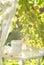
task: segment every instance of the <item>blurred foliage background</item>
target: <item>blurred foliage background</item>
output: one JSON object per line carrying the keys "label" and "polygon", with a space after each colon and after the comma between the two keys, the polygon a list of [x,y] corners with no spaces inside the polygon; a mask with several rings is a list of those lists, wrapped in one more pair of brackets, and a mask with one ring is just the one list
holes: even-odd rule
{"label": "blurred foliage background", "polygon": [[[10,33],[6,42],[10,42],[11,40],[16,39],[14,40],[20,39],[24,42],[26,42],[24,43],[30,46],[36,47],[40,47],[40,48],[44,49],[44,0],[18,0],[19,5],[18,6],[16,13],[16,15],[14,16],[12,28],[11,27]],[[18,65],[16,61],[14,61],[4,60],[4,65],[14,65]],[[32,60],[28,61],[25,62],[25,65],[37,65],[37,58],[36,60]],[[41,65],[44,65],[44,57],[42,57],[41,60]],[[16,63],[17,64],[15,64],[15,63]]]}

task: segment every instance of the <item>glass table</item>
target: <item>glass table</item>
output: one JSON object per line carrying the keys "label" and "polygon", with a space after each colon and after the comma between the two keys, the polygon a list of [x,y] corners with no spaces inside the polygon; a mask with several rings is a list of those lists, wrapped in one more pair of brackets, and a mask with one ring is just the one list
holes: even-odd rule
{"label": "glass table", "polygon": [[44,49],[34,48],[36,47],[30,47],[24,44],[21,45],[21,43],[19,48],[17,48],[18,45],[17,44],[17,43],[16,44],[17,46],[16,47],[17,50],[15,50],[15,47],[13,48],[13,46],[14,46],[16,45],[14,45],[12,46],[12,43],[11,46],[8,46],[3,47],[3,52],[2,50],[3,54],[2,52],[1,56],[6,59],[10,59],[13,60],[14,59],[21,60],[22,64],[24,65],[24,62],[25,60],[36,59],[38,58],[38,65],[40,64],[40,57],[44,56]]}

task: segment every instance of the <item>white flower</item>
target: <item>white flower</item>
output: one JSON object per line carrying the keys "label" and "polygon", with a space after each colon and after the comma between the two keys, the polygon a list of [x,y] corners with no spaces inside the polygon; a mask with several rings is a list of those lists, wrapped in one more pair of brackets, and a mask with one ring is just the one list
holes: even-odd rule
{"label": "white flower", "polygon": [[4,49],[4,55],[6,53],[11,54],[12,50],[12,47],[9,46],[5,46]]}
{"label": "white flower", "polygon": [[37,6],[37,4],[36,0],[34,2],[34,6]]}

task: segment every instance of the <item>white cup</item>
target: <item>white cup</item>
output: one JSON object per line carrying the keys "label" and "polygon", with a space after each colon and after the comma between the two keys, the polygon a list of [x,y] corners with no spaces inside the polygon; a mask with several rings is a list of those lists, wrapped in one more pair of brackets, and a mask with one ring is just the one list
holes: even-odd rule
{"label": "white cup", "polygon": [[11,46],[13,49],[14,54],[16,54],[16,55],[20,53],[22,48],[22,41],[20,40],[12,40],[11,42]]}

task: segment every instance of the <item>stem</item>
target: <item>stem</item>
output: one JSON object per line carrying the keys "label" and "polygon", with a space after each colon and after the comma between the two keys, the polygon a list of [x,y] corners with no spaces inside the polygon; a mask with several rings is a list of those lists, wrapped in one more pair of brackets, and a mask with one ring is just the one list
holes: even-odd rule
{"label": "stem", "polygon": [[3,65],[2,58],[0,56],[0,65]]}
{"label": "stem", "polygon": [[40,58],[38,58],[38,65],[40,65]]}

